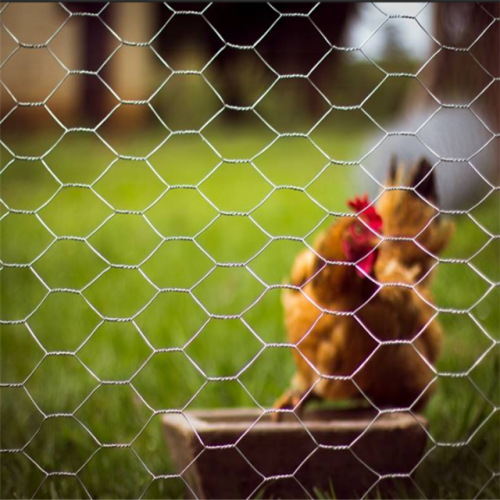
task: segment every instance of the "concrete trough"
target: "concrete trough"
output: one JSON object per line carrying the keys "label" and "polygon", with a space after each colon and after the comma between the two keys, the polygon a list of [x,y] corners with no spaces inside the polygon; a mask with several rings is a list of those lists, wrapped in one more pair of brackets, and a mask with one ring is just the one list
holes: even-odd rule
{"label": "concrete trough", "polygon": [[[258,410],[242,409],[191,411],[163,416],[163,424],[165,437],[175,466],[189,485],[186,496],[210,499],[269,498],[314,498],[329,497],[334,493],[336,498],[360,498],[384,474],[407,474],[417,465],[423,454],[427,438],[425,418],[407,413],[391,413],[379,415],[374,410],[309,410],[300,418],[307,428],[292,414],[287,414],[281,423],[272,422],[269,415],[262,415]],[[206,449],[211,446],[224,446],[224,449]]]}

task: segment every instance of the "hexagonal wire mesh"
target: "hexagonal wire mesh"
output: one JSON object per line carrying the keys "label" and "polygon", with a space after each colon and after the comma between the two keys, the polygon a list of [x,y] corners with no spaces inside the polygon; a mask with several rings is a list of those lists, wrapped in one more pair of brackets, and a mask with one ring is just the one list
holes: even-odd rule
{"label": "hexagonal wire mesh", "polygon": [[[325,381],[348,380],[368,399],[358,375],[382,346],[410,345],[432,373],[427,384],[442,383],[430,406],[429,448],[417,466],[406,474],[385,474],[375,470],[373,484],[361,495],[377,495],[377,486],[387,479],[408,478],[412,493],[432,497],[443,492],[420,474],[429,461],[442,482],[451,468],[470,480],[456,495],[488,495],[498,487],[498,456],[484,444],[484,432],[498,436],[498,400],[494,374],[498,366],[497,286],[498,248],[497,220],[490,207],[499,189],[491,175],[482,169],[481,155],[495,144],[499,133],[474,106],[498,85],[498,77],[474,53],[474,48],[498,28],[499,20],[484,5],[476,8],[480,26],[463,48],[441,41],[425,23],[430,4],[413,4],[410,15],[385,4],[371,6],[371,23],[362,41],[349,47],[340,44],[322,20],[323,4],[278,4],[240,5],[255,27],[223,24],[215,14],[219,4],[163,5],[158,27],[148,34],[137,28],[141,16],[152,16],[146,5],[132,7],[138,24],[119,23],[120,15],[109,17],[110,4],[61,4],[49,14],[11,4],[2,5],[2,233],[2,479],[3,497],[56,495],[176,497],[187,483],[185,474],[172,469],[159,432],[159,416],[170,413],[183,414],[189,408],[251,405],[266,416],[294,370],[289,350],[300,354],[313,374],[312,392]],[[317,316],[297,342],[284,339],[279,299],[284,288],[307,297],[306,285],[281,282],[300,249],[322,258],[311,238],[337,217],[357,218],[367,227],[365,214],[389,192],[415,192],[432,210],[432,215],[416,234],[405,236],[378,235],[382,241],[409,241],[432,258],[429,269],[458,266],[460,271],[441,276],[436,285],[437,306],[426,292],[425,279],[412,271],[397,280],[367,277],[378,289],[407,290],[433,310],[411,340],[380,339],[360,311],[376,296],[343,311],[315,303]],[[436,173],[441,165],[465,165],[482,181],[483,191],[469,207],[444,209],[417,193],[418,186],[386,185],[370,166],[370,158],[393,138],[411,138],[432,161]],[[299,348],[324,316],[356,319],[377,346],[350,374],[323,373]],[[483,78],[466,103],[456,103],[447,95],[432,94],[425,70],[442,55],[467,55]],[[372,97],[404,79],[428,95],[431,110],[415,127],[383,125]],[[397,50],[383,63],[371,51],[373,40],[392,25],[405,22],[433,47],[422,63],[403,70]],[[425,127],[439,116],[450,111],[466,111],[481,125],[480,146],[445,153]],[[377,69],[377,81],[360,71],[348,85],[361,89],[357,98],[345,91],[341,100],[314,77],[318,69],[341,56]],[[461,253],[443,257],[428,250],[419,239],[443,214],[457,217]],[[312,451],[286,474],[268,477],[249,461],[238,445],[259,421],[254,421],[236,443],[221,446],[236,450],[258,479],[253,496],[271,479],[293,478],[300,487],[299,471],[313,453],[329,447],[318,443],[296,410],[296,417],[311,438]],[[343,181],[344,169],[356,170],[380,191],[374,201],[351,215],[341,208],[353,181]],[[447,331],[444,361],[434,367],[414,345],[438,313]],[[369,127],[378,135],[365,152],[353,154],[352,135]],[[294,121],[292,96],[311,96],[310,110]],[[204,32],[204,46],[186,43],[181,34]],[[307,35],[313,60],[302,57],[301,37]],[[251,82],[236,94],[230,80]],[[155,121],[153,132],[139,135],[140,127]],[[125,76],[116,86],[109,67]],[[276,40],[290,46],[292,63]],[[393,410],[371,402],[379,415]],[[352,443],[345,448],[361,463]],[[415,401],[402,406],[413,415]],[[78,45],[87,56],[75,60]],[[331,494],[302,490],[305,496]],[[50,66],[50,79],[38,77]],[[226,129],[213,128],[225,117]],[[73,107],[78,100],[89,113]],[[154,60],[154,71],[144,62]],[[182,57],[175,50],[187,47]]]}

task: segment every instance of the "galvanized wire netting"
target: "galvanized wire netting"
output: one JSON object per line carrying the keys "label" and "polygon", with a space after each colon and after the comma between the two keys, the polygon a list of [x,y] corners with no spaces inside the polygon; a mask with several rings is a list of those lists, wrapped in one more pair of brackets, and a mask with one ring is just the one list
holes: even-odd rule
{"label": "galvanized wire netting", "polygon": [[[473,376],[475,370],[498,350],[498,333],[487,328],[478,306],[495,296],[499,279],[474,261],[487,248],[495,247],[499,232],[484,222],[476,210],[494,198],[499,188],[479,164],[481,155],[498,140],[499,132],[474,106],[498,84],[499,75],[492,74],[474,54],[474,49],[500,22],[486,7],[478,6],[484,21],[467,47],[446,46],[421,21],[432,6],[422,3],[410,14],[394,13],[390,6],[373,4],[376,23],[357,46],[336,45],[319,27],[321,2],[286,11],[271,3],[258,6],[266,11],[259,34],[247,45],[232,43],[209,14],[218,4],[193,5],[193,10],[180,10],[174,5],[164,4],[165,20],[152,36],[125,35],[106,17],[111,5],[76,10],[60,3],[57,22],[52,19],[42,40],[25,39],[15,4],[2,5],[2,100],[12,103],[1,119],[2,171],[1,222],[3,231],[2,274],[3,313],[1,319],[5,366],[19,364],[28,354],[6,339],[22,336],[39,351],[26,373],[2,371],[1,387],[7,408],[13,409],[22,399],[31,409],[30,417],[3,413],[1,457],[22,457],[28,476],[8,469],[15,481],[34,483],[33,496],[39,495],[51,480],[69,477],[88,498],[98,495],[89,476],[101,473],[104,484],[111,473],[96,459],[106,449],[128,450],[145,476],[141,488],[143,496],[155,482],[175,480],[192,489],[184,471],[154,469],[136,444],[161,438],[148,432],[162,414],[183,414],[209,387],[232,382],[262,414],[235,443],[218,447],[235,449],[258,477],[252,496],[274,479],[291,479],[301,488],[307,498],[316,494],[303,488],[297,473],[318,449],[349,450],[360,461],[353,446],[328,446],[317,442],[298,412],[296,416],[315,446],[292,471],[269,478],[240,451],[239,444],[261,418],[277,411],[257,396],[255,387],[267,383],[254,368],[261,357],[278,349],[300,351],[300,346],[268,334],[248,318],[249,311],[257,310],[261,325],[266,323],[265,298],[292,286],[266,277],[256,264],[271,246],[286,242],[317,253],[310,238],[338,216],[356,216],[341,209],[347,194],[334,208],[314,193],[334,167],[352,169],[380,190],[372,205],[389,189],[418,189],[405,186],[387,187],[370,165],[370,158],[394,137],[411,138],[431,159],[436,172],[440,165],[465,164],[483,183],[481,195],[466,209],[434,207],[435,213],[419,234],[408,239],[428,253],[417,238],[441,215],[463,217],[476,231],[472,237],[480,241],[473,253],[458,258],[435,256],[433,267],[461,265],[467,277],[446,287],[467,289],[469,280],[480,281],[480,293],[467,303],[433,304],[420,292],[419,283],[382,285],[407,287],[433,307],[436,316],[449,315],[472,324],[482,351],[472,364],[440,370],[430,365],[435,381],[450,379],[472,385],[487,409],[470,433],[445,442],[426,429],[430,444],[419,464],[406,474],[387,474],[371,469],[376,479],[363,495],[373,494],[381,481],[403,476],[425,497],[414,475],[437,448],[465,448],[485,466],[476,495],[499,479],[500,470],[480,456],[472,443],[483,427],[497,419],[498,399]],[[336,54],[352,54],[374,65],[380,73],[380,81],[355,103],[337,104],[313,77]],[[430,112],[414,127],[393,130],[372,115],[368,103],[386,85],[397,80],[411,81],[427,96]],[[431,51],[414,72],[386,70],[370,53],[371,41],[393,23],[406,23],[426,38]],[[443,53],[470,54],[484,80],[466,103],[436,97],[422,74]],[[261,49],[271,35],[297,19],[318,39],[318,59],[303,71],[289,72],[268,60]],[[53,47],[76,18],[92,19],[113,43],[109,52],[92,66],[73,67],[66,53]],[[466,110],[481,126],[480,145],[465,153],[445,154],[425,131],[437,115],[447,110]],[[301,138],[321,165],[304,183],[280,182],[258,161],[282,142]],[[268,74],[253,88],[246,87],[247,104],[234,104],[218,81],[206,74],[231,51],[252,56]],[[183,136],[195,137],[216,161],[195,182],[175,174],[175,169],[189,168],[180,161],[168,173],[154,155]],[[306,88],[321,103],[314,116],[286,123],[258,107],[288,80]],[[317,132],[331,120],[339,127],[352,113],[376,132],[376,140],[356,157],[331,151]],[[190,347],[209,330],[216,331],[222,322],[236,322],[252,340],[246,357],[234,373],[216,367],[235,352],[224,353],[221,337],[204,356]],[[300,193],[314,212],[301,232],[275,231],[258,215],[284,192]],[[83,99],[81,87],[70,87],[66,113],[52,110],[55,95],[74,77],[91,78],[109,94],[111,105],[96,119],[81,120],[70,103]],[[174,26],[201,26],[212,34],[214,50],[207,50],[204,58],[179,60],[164,54],[157,43]],[[139,363],[122,371],[118,353],[96,371],[85,350],[114,324],[124,329],[115,332],[117,349],[128,342],[126,331],[139,340],[144,353]],[[164,296],[188,301],[201,319],[180,342],[167,328],[151,336],[142,319],[148,311],[158,318],[165,314]],[[73,162],[65,141],[92,136],[92,146],[106,151],[106,164],[86,181],[66,176],[64,169]],[[225,116],[243,113],[265,138],[247,154],[226,152],[234,136],[210,132]],[[132,184],[151,178],[156,190],[141,207],[114,202],[101,187],[105,181],[112,194],[119,184],[124,162],[140,165]],[[32,50],[30,65],[56,64],[59,75],[40,99],[31,97],[38,81],[22,82],[4,76],[12,61]],[[143,75],[151,88],[140,99],[115,89],[106,77],[107,67],[129,48],[145,51],[125,61],[120,70]],[[22,165],[37,164],[51,179],[52,190],[43,198],[22,199],[22,182],[37,183],[40,177],[22,178],[17,199],[5,179]],[[157,98],[181,77],[195,78],[202,89],[194,106],[207,103],[206,113],[190,120],[191,102],[176,103],[175,92],[165,112]],[[238,262],[223,252],[228,240],[214,239],[213,229],[227,223],[226,239],[238,238],[230,220],[244,221],[246,233],[255,234],[256,247]],[[167,393],[172,384],[182,385],[187,372],[193,373],[184,397],[171,406],[148,394],[148,386],[166,372],[165,355],[180,360],[162,386]],[[224,197],[231,194],[231,177],[223,177],[233,168],[237,175],[255,176],[263,195],[251,197],[246,207]],[[146,412],[133,431],[123,432],[130,409],[105,408],[107,391],[121,390]],[[58,402],[58,384],[78,373],[90,382],[88,391],[74,390],[79,404],[70,408]],[[151,139],[134,148],[134,136],[127,135],[127,121],[142,121],[145,113],[158,124]],[[36,449],[48,439],[68,443],[72,434],[84,434],[93,444],[83,450],[44,448],[51,456],[51,462]],[[59,349],[68,333],[60,327],[62,321],[78,330],[86,313],[96,318],[92,328],[78,333],[78,342]],[[127,229],[112,251],[95,239],[107,229],[122,222]],[[55,266],[70,254],[74,258],[62,271],[68,280],[52,280],[42,264],[50,255]],[[244,299],[236,309],[220,307],[220,296],[213,292],[223,281],[226,295],[235,294],[234,283]],[[87,225],[78,235],[65,230],[63,219],[79,218]],[[60,200],[67,193],[78,195],[79,211],[70,214]],[[157,268],[190,276],[191,281],[157,279]],[[227,78],[237,78],[245,69],[230,59],[222,69]],[[162,68],[149,76],[140,68],[143,59],[152,57]],[[186,215],[167,228],[161,217],[178,208]],[[39,140],[47,123],[30,114],[42,112],[54,132],[48,142]],[[125,295],[140,296],[141,306],[120,309]],[[135,245],[146,250],[133,264],[125,258]],[[134,271],[134,278],[115,281],[109,277],[120,271]],[[29,232],[18,217],[29,218],[42,232]],[[341,312],[319,308],[321,315],[354,315],[358,310]],[[318,381],[343,377],[321,373],[309,361]],[[85,254],[69,253],[68,241],[85,247]],[[166,248],[179,244],[177,260],[170,262]],[[242,281],[224,281],[226,272],[246,276]],[[74,273],[80,275],[78,287],[66,285]],[[11,252],[8,238],[15,238],[21,250]],[[104,215],[96,217],[91,204],[99,202]],[[191,318],[185,317],[173,329],[184,330]],[[96,258],[100,271],[84,273]],[[79,455],[78,465],[66,463],[70,454]],[[93,290],[108,279],[111,285],[95,294]],[[95,85],[84,105],[92,108]],[[211,406],[224,406],[224,397],[219,395]],[[58,148],[70,156],[53,160]],[[117,282],[126,291],[115,295],[113,286]],[[24,435],[20,427],[29,424],[34,431]],[[118,414],[113,424],[102,412]],[[128,149],[119,141],[122,134],[131,143]],[[58,364],[50,379],[41,375]],[[392,410],[375,407],[377,414],[375,418]],[[379,347],[392,342],[373,337]],[[45,312],[48,302],[64,297]],[[460,428],[461,422],[450,422],[449,427]],[[62,342],[53,342],[48,329]],[[189,196],[175,199],[176,191]],[[199,203],[207,208],[190,210]],[[218,182],[227,183],[217,193]],[[21,113],[29,118],[16,122]],[[178,155],[190,154],[189,146]],[[95,161],[89,149],[89,165]],[[354,375],[344,377],[357,384]],[[177,91],[186,83],[179,79]],[[191,275],[191,267],[202,270]],[[30,292],[40,290],[35,299]]]}

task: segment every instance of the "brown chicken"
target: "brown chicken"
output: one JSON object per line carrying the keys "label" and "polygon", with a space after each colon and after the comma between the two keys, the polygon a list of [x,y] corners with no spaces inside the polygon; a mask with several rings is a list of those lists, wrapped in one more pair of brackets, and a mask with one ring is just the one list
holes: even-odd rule
{"label": "brown chicken", "polygon": [[[397,241],[381,246],[376,234],[403,235],[421,232],[422,217],[411,214],[404,218],[408,203],[417,212],[425,202],[408,190],[401,199],[392,195],[397,191],[390,191],[390,197],[381,204],[381,210],[368,205],[367,197],[348,203],[358,214],[357,218],[347,217],[341,219],[319,238],[314,247],[315,252],[305,251],[298,256],[293,266],[291,284],[297,288],[284,291],[283,301],[289,341],[297,345],[293,353],[298,368],[290,389],[275,403],[275,408],[300,410],[308,399],[347,400],[365,398],[378,407],[422,409],[432,391],[430,386],[435,376],[433,368],[441,348],[442,330],[434,318],[435,311],[428,303],[433,299],[425,286],[421,292],[424,302],[411,287],[432,267],[428,254],[415,252],[415,259],[398,247],[414,243]],[[436,251],[441,251],[447,242],[436,227],[440,222],[428,215],[429,229],[428,244]],[[424,178],[419,176],[427,167],[417,167],[412,174],[413,181],[419,182]],[[404,225],[415,220],[420,229],[416,232]],[[391,182],[397,182],[396,176],[402,174],[391,168]],[[399,225],[391,220],[394,215]]]}

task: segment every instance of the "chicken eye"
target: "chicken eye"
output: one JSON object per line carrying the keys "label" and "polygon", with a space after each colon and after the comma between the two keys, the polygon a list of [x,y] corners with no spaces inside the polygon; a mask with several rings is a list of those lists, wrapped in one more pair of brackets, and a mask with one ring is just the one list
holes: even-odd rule
{"label": "chicken eye", "polygon": [[355,235],[360,236],[363,234],[363,229],[359,223],[355,223],[353,228]]}

